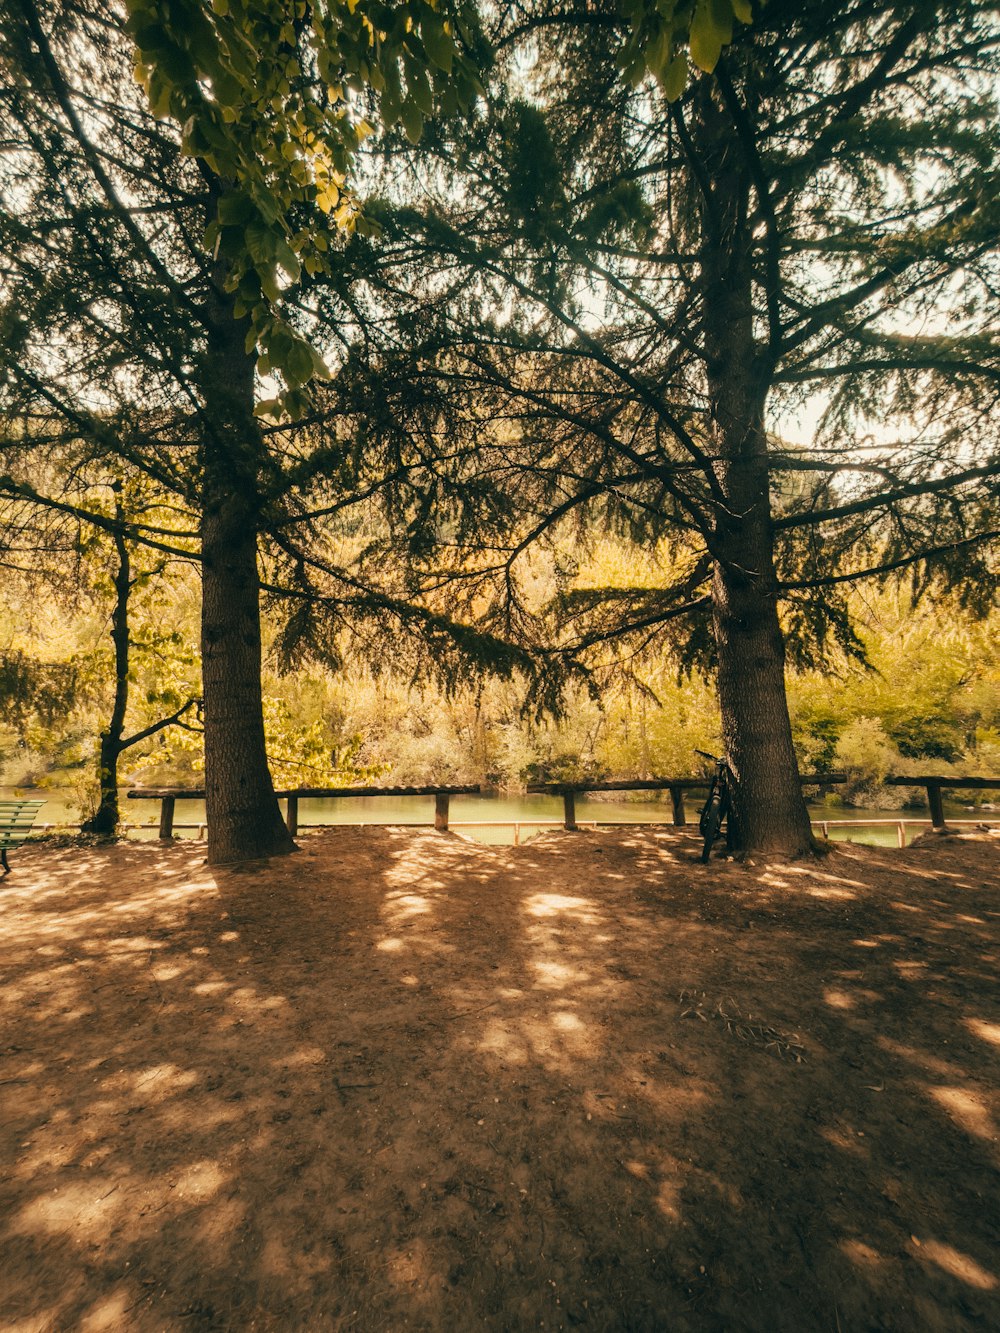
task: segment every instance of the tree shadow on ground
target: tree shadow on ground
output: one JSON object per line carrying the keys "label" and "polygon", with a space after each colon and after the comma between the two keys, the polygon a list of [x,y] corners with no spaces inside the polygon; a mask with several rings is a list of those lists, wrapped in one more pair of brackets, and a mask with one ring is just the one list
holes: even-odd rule
{"label": "tree shadow on ground", "polygon": [[5,1179],[0,1189],[0,1323],[19,1329],[573,1328],[672,1329],[974,1328],[1000,1323],[997,1068],[1000,1056],[997,840],[945,839],[903,853],[843,847],[819,865],[698,866],[692,840],[646,829],[548,835],[522,848],[492,848],[430,833],[368,827],[305,836],[299,856],[211,874],[201,844],[24,851],[0,892],[3,950],[0,1092]]}

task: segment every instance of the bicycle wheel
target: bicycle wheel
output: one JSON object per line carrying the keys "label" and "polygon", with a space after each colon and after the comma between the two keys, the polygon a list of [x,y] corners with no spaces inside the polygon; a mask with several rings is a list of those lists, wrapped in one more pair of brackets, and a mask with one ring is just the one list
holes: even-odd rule
{"label": "bicycle wheel", "polygon": [[719,785],[718,778],[713,776],[709,785],[707,797],[699,813],[699,830],[702,836],[705,835],[709,813],[713,806],[718,802],[719,794]]}
{"label": "bicycle wheel", "polygon": [[700,860],[703,864],[707,864],[713,847],[719,836],[723,815],[721,793],[714,792],[707,803],[700,820],[700,830],[704,839],[704,845]]}

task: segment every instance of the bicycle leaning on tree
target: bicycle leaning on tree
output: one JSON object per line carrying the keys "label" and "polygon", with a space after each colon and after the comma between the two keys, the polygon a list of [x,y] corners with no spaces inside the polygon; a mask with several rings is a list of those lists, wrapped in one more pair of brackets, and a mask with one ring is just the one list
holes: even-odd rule
{"label": "bicycle leaning on tree", "polygon": [[715,768],[710,784],[708,796],[700,814],[699,828],[704,844],[700,859],[703,864],[707,864],[713,847],[720,836],[724,820],[726,822],[728,838],[731,801],[731,771],[726,760],[701,750],[696,750],[697,754],[711,761]]}

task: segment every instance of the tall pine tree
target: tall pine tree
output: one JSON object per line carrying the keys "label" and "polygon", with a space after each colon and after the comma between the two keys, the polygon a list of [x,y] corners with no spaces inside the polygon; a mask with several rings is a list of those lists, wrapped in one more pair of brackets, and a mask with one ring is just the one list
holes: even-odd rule
{"label": "tall pine tree", "polygon": [[0,114],[6,147],[2,186],[4,368],[3,403],[7,489],[42,501],[39,481],[57,465],[97,469],[122,459],[180,502],[177,528],[104,520],[109,531],[185,556],[196,550],[203,574],[203,681],[210,860],[227,861],[290,851],[292,844],[275,798],[265,751],[260,682],[261,643],[257,543],[268,458],[255,408],[255,356],[213,253],[203,239],[217,209],[219,181],[181,156],[179,137],[152,117],[130,75],[131,47],[122,16],[98,6],[39,7],[30,0],[4,0]]}
{"label": "tall pine tree", "polygon": [[[383,204],[382,271],[409,310],[415,343],[396,357],[396,374],[449,387],[453,411],[477,446],[476,473],[505,498],[464,527],[438,523],[439,545],[425,554],[426,586],[474,589],[479,608],[492,584],[496,616],[519,625],[517,564],[567,522],[618,524],[650,548],[673,534],[687,564],[660,588],[592,590],[565,599],[564,647],[661,636],[715,666],[726,751],[735,777],[734,822],[741,847],[799,853],[812,846],[790,735],[784,680],[787,649],[808,657],[830,632],[855,649],[843,586],[909,571],[918,589],[936,581],[983,605],[996,593],[998,348],[997,19],[988,4],[856,3],[808,6],[777,1],[757,8],[709,73],[697,71],[684,87],[642,61],[623,75],[633,31],[616,6],[537,5],[507,12],[493,38],[501,55],[490,115],[459,136],[438,125],[427,141],[419,192]],[[778,430],[798,408],[818,423],[792,444]]]}

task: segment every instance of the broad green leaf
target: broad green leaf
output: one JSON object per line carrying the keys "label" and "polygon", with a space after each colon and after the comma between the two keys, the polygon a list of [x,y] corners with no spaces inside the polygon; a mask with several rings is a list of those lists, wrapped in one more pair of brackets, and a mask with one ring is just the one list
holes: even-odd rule
{"label": "broad green leaf", "polygon": [[314,358],[315,354],[312,348],[302,340],[296,340],[292,345],[282,363],[281,370],[292,387],[298,387],[308,382],[315,372]]}
{"label": "broad green leaf", "polygon": [[245,229],[245,237],[249,254],[255,265],[259,268],[275,261],[277,248],[277,237],[272,229],[256,218],[249,222]]}
{"label": "broad green leaf", "polygon": [[226,225],[235,225],[246,224],[256,216],[256,209],[251,199],[245,194],[240,191],[230,191],[220,197],[218,205],[218,215],[220,222]]}
{"label": "broad green leaf", "polygon": [[277,270],[275,266],[267,265],[257,265],[257,270],[263,292],[270,302],[277,303],[281,295],[281,289],[277,279]]}
{"label": "broad green leaf", "polygon": [[294,250],[283,237],[277,236],[276,241],[275,252],[278,263],[293,282],[298,281],[301,271],[300,261]]}
{"label": "broad green leaf", "polygon": [[663,83],[666,72],[671,62],[673,47],[672,35],[668,27],[661,27],[659,32],[646,49],[646,62],[650,71],[659,82]]}
{"label": "broad green leaf", "polygon": [[430,116],[433,111],[433,97],[430,84],[426,72],[422,69],[414,66],[408,62],[408,94],[424,116]]}
{"label": "broad green leaf", "polygon": [[267,347],[273,363],[280,366],[284,364],[296,339],[289,327],[281,321],[274,321],[268,334],[267,341]]}
{"label": "broad green leaf", "polygon": [[266,418],[276,420],[280,418],[282,410],[282,400],[278,398],[261,399],[254,407],[254,416],[258,418]]}
{"label": "broad green leaf", "polygon": [[310,346],[309,348],[312,358],[312,375],[318,379],[327,380],[331,379],[331,373],[325,361],[322,357],[315,349]]}
{"label": "broad green leaf", "polygon": [[403,126],[407,139],[414,144],[418,143],[421,137],[423,126],[423,116],[419,108],[411,98],[407,97],[400,110]]}
{"label": "broad green leaf", "polygon": [[731,42],[733,30],[733,18],[734,12],[732,0],[709,0],[713,21],[722,36],[722,45],[727,45]]}
{"label": "broad green leaf", "polygon": [[671,62],[660,81],[665,95],[669,101],[674,101],[681,96],[687,83],[688,73],[688,59],[686,53],[682,51],[677,54]]}
{"label": "broad green leaf", "polygon": [[444,31],[443,23],[435,17],[424,22],[421,28],[421,35],[426,52],[432,63],[447,74],[451,73],[455,52],[454,40]]}
{"label": "broad green leaf", "polygon": [[726,32],[716,21],[710,0],[699,0],[692,22],[690,34],[690,51],[693,62],[704,72],[711,72],[717,63],[724,43],[727,38]]}
{"label": "broad green leaf", "polygon": [[440,107],[442,116],[450,120],[457,114],[459,107],[459,91],[455,81],[450,81],[446,86],[441,96]]}
{"label": "broad green leaf", "polygon": [[624,77],[631,87],[637,88],[642,81],[646,74],[646,64],[645,57],[639,52],[624,68]]}

